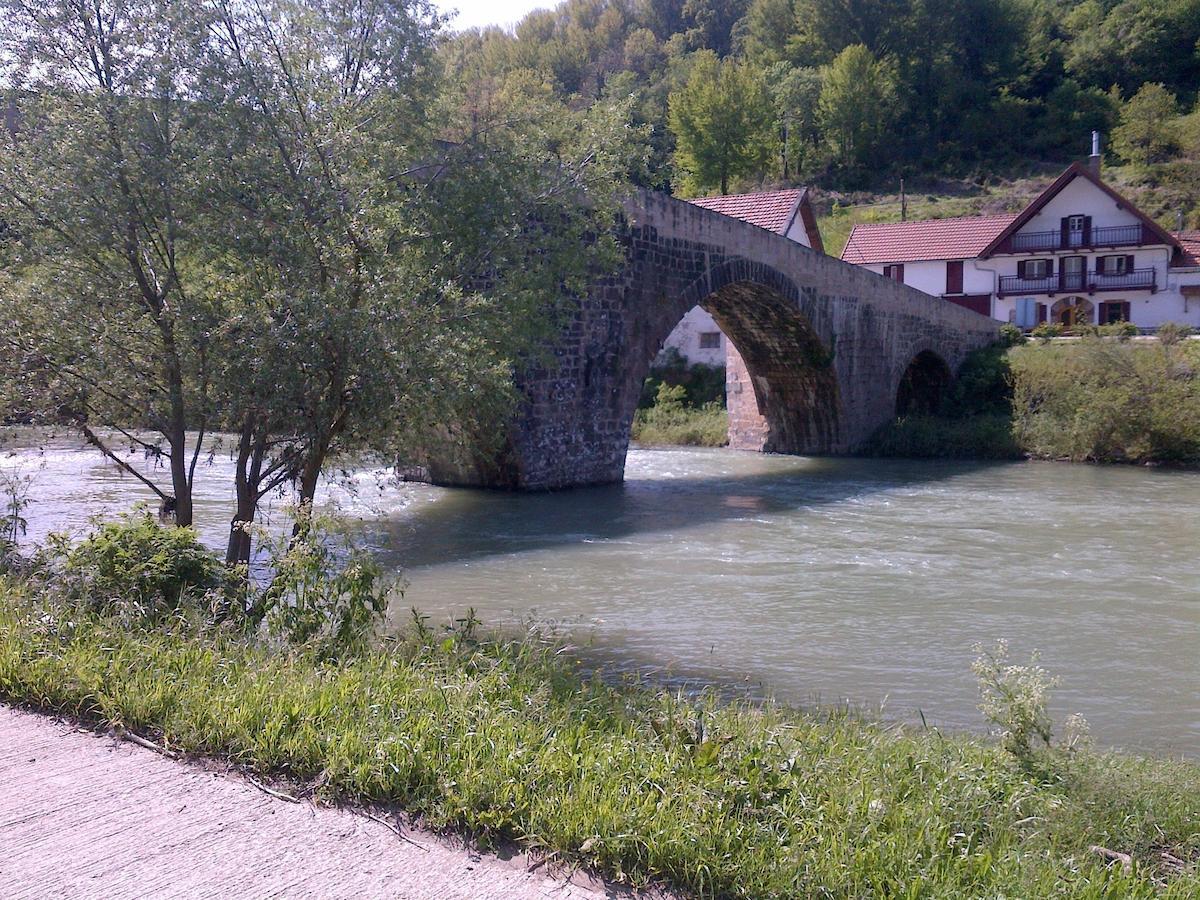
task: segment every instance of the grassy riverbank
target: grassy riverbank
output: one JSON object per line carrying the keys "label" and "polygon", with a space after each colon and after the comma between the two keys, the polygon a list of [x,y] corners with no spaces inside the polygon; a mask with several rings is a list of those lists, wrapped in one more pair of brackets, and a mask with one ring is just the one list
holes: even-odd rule
{"label": "grassy riverbank", "polygon": [[[697,894],[746,897],[981,896],[1194,897],[1200,888],[1200,768],[1193,764],[1043,748],[1021,759],[990,741],[872,726],[848,717],[700,698],[686,699],[645,687],[619,687],[580,677],[568,657],[536,640],[482,640],[471,621],[437,633],[419,621],[397,637],[335,656],[307,644],[286,644],[234,626],[208,624],[195,611],[148,619],[134,607],[78,605],[12,582],[0,582],[0,698],[126,728],[181,751],[224,757],[250,769],[308,785],[328,800],[398,804],[434,827],[462,829],[487,842],[508,839],[630,882],[662,881]],[[1106,864],[1093,845],[1131,855],[1132,868]]]}
{"label": "grassy riverbank", "polygon": [[1112,463],[1200,465],[1200,342],[1185,340],[1169,329],[1155,341],[1131,341],[1093,335],[1071,342],[1036,341],[1019,346],[990,348],[973,354],[963,367],[958,381],[936,416],[900,418],[881,429],[864,450],[870,455],[889,456],[993,459],[1026,457]]}

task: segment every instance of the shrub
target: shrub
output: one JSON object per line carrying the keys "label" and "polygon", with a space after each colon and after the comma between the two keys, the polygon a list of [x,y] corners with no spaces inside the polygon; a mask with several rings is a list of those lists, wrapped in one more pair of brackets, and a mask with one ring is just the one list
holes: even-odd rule
{"label": "shrub", "polygon": [[647,409],[655,404],[659,387],[664,384],[683,387],[684,391],[683,401],[687,405],[698,408],[710,403],[716,403],[721,406],[725,406],[725,387],[726,371],[723,366],[715,366],[699,363],[691,363],[674,348],[669,348],[652,368],[644,384],[639,402],[639,409]]}
{"label": "shrub", "polygon": [[193,528],[162,527],[146,512],[128,514],[113,522],[101,523],[83,540],[72,548],[61,535],[54,537],[48,547],[49,563],[70,596],[86,601],[95,610],[104,611],[117,607],[132,608],[152,620],[177,609],[189,597],[198,598],[211,592],[223,593],[229,586],[228,572],[218,559],[201,545]]}
{"label": "shrub", "polygon": [[723,446],[727,443],[728,414],[718,403],[708,403],[696,409],[685,404],[686,392],[682,386],[661,383],[658,389],[654,406],[636,411],[633,427],[633,439],[640,443],[656,445]]}
{"label": "shrub", "polygon": [[268,633],[292,645],[310,645],[321,655],[329,657],[360,652],[365,647],[385,615],[394,586],[384,580],[382,568],[367,548],[355,545],[331,517],[313,514],[310,509],[298,512],[299,530],[293,538],[263,536],[274,574],[272,580],[251,605],[251,621],[265,623]]}
{"label": "shrub", "polygon": [[1166,322],[1159,326],[1156,333],[1159,341],[1165,347],[1173,346],[1190,337],[1194,333],[1194,329],[1190,326],[1173,322]]}
{"label": "shrub", "polygon": [[1058,679],[1050,676],[1038,663],[1036,650],[1027,666],[1009,664],[1007,641],[1000,640],[991,651],[978,644],[973,648],[978,657],[971,667],[978,680],[980,696],[979,708],[986,718],[998,727],[1003,747],[1022,763],[1028,763],[1034,756],[1036,740],[1048,749],[1052,736],[1052,721],[1048,711],[1049,691],[1058,684]]}
{"label": "shrub", "polygon": [[1046,341],[1063,334],[1063,327],[1060,323],[1054,322],[1044,322],[1039,324],[1031,331],[1031,335],[1036,338]]}
{"label": "shrub", "polygon": [[1163,353],[1151,347],[1086,338],[1075,345],[1014,349],[1010,355],[1013,385],[1013,414],[1015,437],[1028,452],[1041,457],[1120,462],[1200,462],[1200,380],[1196,373],[1195,347],[1180,347],[1176,353]]}
{"label": "shrub", "polygon": [[1011,374],[1007,348],[1002,344],[995,344],[988,347],[973,351],[967,357],[960,368],[951,391],[939,412],[943,415],[959,418],[983,415],[992,416],[1007,416],[1011,413],[1012,397]]}
{"label": "shrub", "polygon": [[1095,329],[1100,336],[1109,337],[1115,337],[1119,340],[1125,340],[1139,334],[1139,329],[1133,323],[1122,321],[1102,325]]}
{"label": "shrub", "polygon": [[999,342],[1003,347],[1018,346],[1026,343],[1027,339],[1021,328],[1012,323],[1005,323],[999,330],[1000,337]]}
{"label": "shrub", "polygon": [[897,419],[877,431],[863,449],[864,454],[872,456],[908,458],[992,459],[1014,459],[1023,457],[1023,452],[1013,436],[1011,418],[1003,415],[978,415],[960,419],[926,416],[908,416]]}
{"label": "shrub", "polygon": [[0,493],[3,505],[0,509],[0,574],[20,568],[22,561],[17,552],[18,541],[26,534],[28,524],[23,514],[31,502],[29,495],[32,477],[19,471],[0,470]]}

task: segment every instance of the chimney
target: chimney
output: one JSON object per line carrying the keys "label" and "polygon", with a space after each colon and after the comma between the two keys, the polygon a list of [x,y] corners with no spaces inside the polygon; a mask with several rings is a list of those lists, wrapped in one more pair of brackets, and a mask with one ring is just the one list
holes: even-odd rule
{"label": "chimney", "polygon": [[1091,172],[1099,179],[1101,172],[1102,158],[1100,145],[1101,139],[1100,132],[1094,130],[1092,133],[1092,145],[1091,154],[1088,160],[1088,166]]}

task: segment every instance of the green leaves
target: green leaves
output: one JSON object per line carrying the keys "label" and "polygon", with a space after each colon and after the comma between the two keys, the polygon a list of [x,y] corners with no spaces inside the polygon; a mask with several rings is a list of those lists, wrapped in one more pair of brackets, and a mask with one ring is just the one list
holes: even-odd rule
{"label": "green leaves", "polygon": [[675,164],[683,176],[681,187],[686,193],[701,192],[718,188],[722,194],[728,193],[731,181],[763,173],[775,146],[774,114],[764,74],[761,70],[733,60],[720,61],[711,51],[695,54],[685,86],[671,94],[669,104],[669,125],[676,139]]}

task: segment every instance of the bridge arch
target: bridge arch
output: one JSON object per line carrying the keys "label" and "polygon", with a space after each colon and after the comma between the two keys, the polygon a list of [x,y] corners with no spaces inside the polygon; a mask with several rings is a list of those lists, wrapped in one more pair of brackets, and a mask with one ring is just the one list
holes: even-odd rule
{"label": "bridge arch", "polygon": [[574,300],[575,312],[544,359],[528,362],[516,375],[523,401],[507,433],[507,444],[499,456],[430,462],[427,473],[434,482],[525,489],[552,489],[621,481],[637,399],[652,361],[669,333],[692,306],[704,306],[729,338],[727,378],[731,447],[794,453],[833,454],[850,452],[896,413],[898,383],[920,352],[930,351],[953,372],[969,352],[996,339],[998,322],[813,250],[770,232],[657,192],[639,191],[626,202],[624,223],[617,235],[625,251],[624,264]]}
{"label": "bridge arch", "polygon": [[832,446],[837,438],[839,400],[833,348],[801,308],[802,292],[793,280],[772,267],[735,258],[712,267],[683,291],[677,301],[686,310],[698,305],[710,313],[731,345],[727,370],[727,390],[736,396],[732,409],[737,418],[731,425],[733,444],[774,452],[815,452],[815,448]]}

